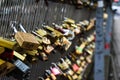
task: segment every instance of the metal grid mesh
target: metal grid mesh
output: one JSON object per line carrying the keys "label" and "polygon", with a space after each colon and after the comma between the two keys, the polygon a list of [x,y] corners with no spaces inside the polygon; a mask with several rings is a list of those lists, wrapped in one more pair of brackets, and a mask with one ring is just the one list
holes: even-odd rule
{"label": "metal grid mesh", "polygon": [[[41,0],[37,3],[36,4],[34,0],[1,0],[0,11],[0,26],[1,24],[0,31],[0,36],[2,36],[6,37],[7,34],[11,34],[12,32],[9,24],[11,20],[12,21],[17,21],[21,23],[22,23],[22,24],[27,31],[31,31],[31,30],[35,29],[35,27],[41,28],[41,24],[45,23],[49,25],[51,25],[52,22],[58,23],[58,24],[62,21],[64,17],[68,17],[76,20],[77,21],[82,20],[88,18],[91,14],[88,13],[91,12],[83,9],[84,10],[74,10],[76,9],[72,6],[67,4],[63,4],[55,3],[49,1],[48,4],[50,5],[46,6],[44,0]],[[86,14],[87,13],[89,14]]]}

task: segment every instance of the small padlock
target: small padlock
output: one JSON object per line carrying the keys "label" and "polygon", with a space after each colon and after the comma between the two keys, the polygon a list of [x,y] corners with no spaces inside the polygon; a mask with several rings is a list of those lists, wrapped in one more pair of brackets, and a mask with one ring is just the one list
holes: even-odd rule
{"label": "small padlock", "polygon": [[43,61],[47,61],[48,60],[48,56],[43,52],[39,52],[39,54],[42,58]]}
{"label": "small padlock", "polygon": [[74,24],[76,22],[74,20],[66,17],[64,17],[64,22],[67,23]]}
{"label": "small padlock", "polygon": [[61,69],[64,70],[65,70],[69,68],[69,64],[68,66],[67,62],[65,62],[63,58],[60,59]]}
{"label": "small padlock", "polygon": [[75,72],[79,70],[79,66],[77,64],[73,64],[72,67],[73,71]]}
{"label": "small padlock", "polygon": [[16,59],[18,60],[14,61],[14,65],[20,70],[24,73],[28,73],[30,71],[30,67],[21,61],[22,60]]}
{"label": "small padlock", "polygon": [[44,47],[44,51],[48,54],[50,54],[54,49],[54,47],[50,45],[46,45],[48,46]]}
{"label": "small padlock", "polygon": [[[33,34],[38,37],[41,41],[42,42],[45,44],[51,44],[51,41],[46,37],[40,35],[34,31],[32,31],[32,35]],[[38,39],[38,41],[39,41],[39,40]]]}
{"label": "small padlock", "polygon": [[3,47],[10,49],[12,49],[13,50],[16,46],[16,42],[14,41],[9,40],[2,37],[0,37],[0,46]]}
{"label": "small padlock", "polygon": [[47,80],[49,80],[49,78],[52,78],[50,80],[53,79],[51,80],[57,80],[56,76],[49,70],[45,70],[45,73],[48,79]]}
{"label": "small padlock", "polygon": [[72,76],[74,73],[74,71],[73,70],[69,68],[65,73]]}
{"label": "small padlock", "polygon": [[76,54],[81,55],[79,54],[83,54],[83,49],[85,48],[86,44],[86,42],[83,42],[80,46],[76,46]]}
{"label": "small padlock", "polygon": [[34,50],[32,49],[37,49],[39,45],[39,43],[36,39],[34,35],[30,33],[26,33],[26,32],[22,25],[20,23],[19,25],[20,29],[24,32],[20,32],[19,30],[19,33],[14,25],[15,24],[17,23],[15,21],[13,25],[13,22],[11,22],[11,26],[16,34],[15,33],[15,38],[18,43],[20,46],[21,47],[25,49]]}
{"label": "small padlock", "polygon": [[15,67],[12,63],[5,61],[1,59],[0,60],[0,76],[6,75],[8,73],[15,69]]}
{"label": "small padlock", "polygon": [[65,61],[68,65],[71,65],[72,63],[69,58],[68,59],[66,55],[64,59]]}
{"label": "small padlock", "polygon": [[63,73],[55,63],[52,63],[53,66],[50,67],[51,72],[55,75],[59,75],[59,74]]}

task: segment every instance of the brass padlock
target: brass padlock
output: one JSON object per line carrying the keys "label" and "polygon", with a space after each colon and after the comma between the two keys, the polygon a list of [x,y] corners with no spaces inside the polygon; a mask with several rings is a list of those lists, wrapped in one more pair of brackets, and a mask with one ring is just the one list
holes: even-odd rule
{"label": "brass padlock", "polygon": [[2,37],[0,37],[0,46],[3,47],[10,49],[14,49],[16,45],[16,42],[14,41],[9,40]]}
{"label": "brass padlock", "polygon": [[76,22],[74,20],[66,17],[64,17],[64,22],[67,23],[74,24]]}
{"label": "brass padlock", "polygon": [[[12,23],[11,21],[11,26],[16,34],[15,33],[15,38],[18,43],[20,46],[21,47],[25,49],[34,50],[32,49],[37,49],[39,45],[39,43],[36,39],[34,35],[30,33],[26,33],[26,32],[22,25],[20,23],[19,25],[20,29],[24,32],[19,31],[19,33],[13,23],[13,21]],[[15,23],[16,25],[16,22],[14,22]]]}
{"label": "brass padlock", "polygon": [[0,59],[0,76],[6,75],[8,73],[14,69],[15,69],[15,67],[12,63],[4,61],[5,60]]}

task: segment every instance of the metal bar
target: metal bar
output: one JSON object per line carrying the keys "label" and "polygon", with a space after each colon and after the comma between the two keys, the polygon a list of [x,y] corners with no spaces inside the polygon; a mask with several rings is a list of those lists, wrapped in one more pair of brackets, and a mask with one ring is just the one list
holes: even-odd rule
{"label": "metal bar", "polygon": [[[104,59],[106,58],[105,56],[109,57],[110,53],[110,45],[111,37],[112,23],[112,19],[113,21],[112,16],[112,12],[110,8],[110,5],[106,8],[108,16],[106,23],[107,23],[106,27],[105,28],[105,32],[103,29],[103,9],[104,3],[103,5],[103,0],[98,0],[98,7],[96,13],[96,43],[95,54],[95,58],[94,73],[94,80],[107,80],[109,75],[109,65],[108,67],[110,59]],[[108,62],[107,63],[107,64],[104,63]]]}
{"label": "metal bar", "polygon": [[103,1],[102,0],[98,0],[98,5],[96,13],[96,44],[95,53],[95,57],[94,61],[95,59],[94,63],[95,61],[94,68],[94,80],[105,80],[104,67],[105,66],[104,63],[104,41],[103,26]]}

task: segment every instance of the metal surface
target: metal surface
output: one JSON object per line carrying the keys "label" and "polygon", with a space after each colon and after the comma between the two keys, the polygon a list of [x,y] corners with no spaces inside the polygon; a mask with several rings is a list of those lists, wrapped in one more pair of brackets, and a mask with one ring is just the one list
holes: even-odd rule
{"label": "metal surface", "polygon": [[104,11],[103,10],[104,7],[103,0],[98,0],[98,7],[96,13],[96,45],[95,54],[95,58],[94,63],[95,61],[94,70],[94,80],[108,80],[109,71],[107,70],[109,70],[109,66],[107,65],[109,65],[110,48],[111,39],[112,25],[112,19],[113,21],[112,16],[113,18],[111,8],[110,4],[109,7],[107,4],[106,12],[108,15],[108,17],[106,21],[106,25],[104,26],[103,24],[104,20],[103,15]]}

